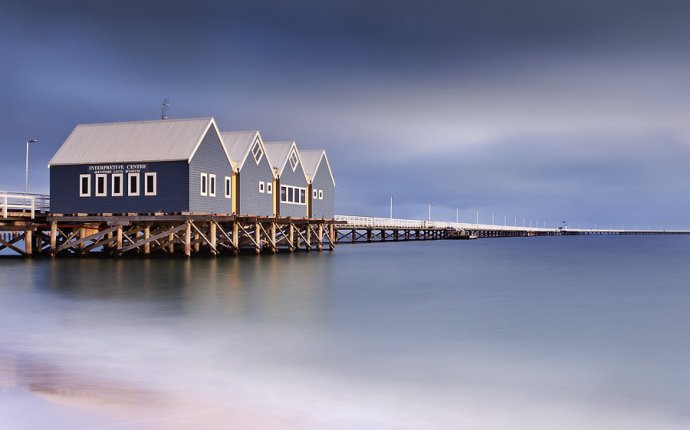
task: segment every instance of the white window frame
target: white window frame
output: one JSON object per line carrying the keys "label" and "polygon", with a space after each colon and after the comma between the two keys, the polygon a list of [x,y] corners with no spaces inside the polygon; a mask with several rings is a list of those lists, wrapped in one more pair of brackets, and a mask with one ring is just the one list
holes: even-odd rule
{"label": "white window frame", "polygon": [[200,195],[203,196],[208,196],[208,174],[206,173],[200,173]]}
{"label": "white window frame", "polygon": [[313,189],[313,191],[312,195],[313,199],[317,199],[318,197],[318,191],[317,189]]}
{"label": "white window frame", "polygon": [[216,195],[216,175],[214,174],[209,174],[209,189],[208,189],[210,198],[211,197],[215,197]]}
{"label": "white window frame", "polygon": [[[146,196],[156,196],[157,194],[157,173],[155,172],[146,172],[144,175],[144,192]],[[148,180],[149,176],[153,178],[153,190],[151,191],[148,190]]]}
{"label": "white window frame", "polygon": [[319,200],[323,200],[323,191],[322,189],[318,191],[318,198]]}
{"label": "white window frame", "polygon": [[[299,187],[287,185],[281,185],[281,203],[295,204],[300,205],[306,205],[307,193],[307,189],[303,187]],[[305,197],[305,201],[301,203],[301,192],[304,191]],[[282,188],[286,189],[285,190],[285,199],[283,199]],[[292,200],[289,199],[290,191],[292,191]]]}
{"label": "white window frame", "polygon": [[[82,197],[90,197],[91,195],[91,175],[89,174],[83,174],[79,175],[79,196]],[[82,182],[85,178],[86,179],[87,187],[87,192],[83,194],[82,187]]]}
{"label": "white window frame", "polygon": [[259,165],[263,157],[264,153],[264,152],[258,139],[257,139],[254,144],[254,145],[251,150],[254,159],[257,165]]}
{"label": "white window frame", "polygon": [[232,178],[228,176],[225,176],[224,185],[225,183],[225,198],[231,198],[232,194]]}
{"label": "white window frame", "polygon": [[[139,196],[140,194],[140,174],[138,173],[128,173],[127,178],[127,185],[126,183],[127,191],[127,195],[130,196]],[[131,191],[131,179],[135,177],[136,187],[136,191],[134,192]]]}
{"label": "white window frame", "polygon": [[[116,174],[112,174],[111,177],[111,196],[123,196],[124,194],[124,176],[121,172]],[[116,193],[115,186],[115,179],[119,177],[120,183],[120,191]]]}
{"label": "white window frame", "polygon": [[259,193],[265,193],[265,182],[261,181],[258,182],[258,187]]}
{"label": "white window frame", "polygon": [[266,193],[268,194],[272,194],[273,192],[273,184],[271,182],[267,182],[266,185]]}
{"label": "white window frame", "polygon": [[289,156],[289,161],[293,172],[295,171],[299,163],[299,158],[297,154],[296,150],[293,149]]}
{"label": "white window frame", "polygon": [[[95,177],[95,195],[96,197],[100,197],[107,196],[107,174],[96,174]],[[103,191],[99,193],[99,179],[103,179]]]}

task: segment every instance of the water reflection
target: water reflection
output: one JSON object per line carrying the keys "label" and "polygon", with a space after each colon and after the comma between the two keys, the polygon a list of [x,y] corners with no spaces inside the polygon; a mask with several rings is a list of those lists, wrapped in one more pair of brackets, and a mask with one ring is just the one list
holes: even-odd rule
{"label": "water reflection", "polygon": [[690,376],[685,371],[690,345],[682,341],[690,324],[690,269],[684,261],[690,250],[688,238],[609,240],[602,238],[417,243],[343,246],[334,253],[305,253],[208,259],[69,259],[1,262],[0,294],[0,418],[17,416],[2,407],[26,397],[27,403],[12,408],[38,409],[44,417],[55,411],[30,396],[88,399],[110,404],[147,406],[134,422],[128,412],[109,413],[108,418],[85,419],[80,408],[73,428],[199,428],[228,428],[223,424],[244,416],[242,428],[354,428],[599,429],[688,428],[686,406],[690,401]]}
{"label": "water reflection", "polygon": [[[330,275],[332,258],[327,257],[285,254],[272,256],[205,259],[134,259],[118,260],[96,259],[72,259],[28,262],[27,266],[20,269],[27,275],[22,279],[14,279],[17,283],[55,294],[62,299],[82,301],[118,301],[124,304],[148,303],[156,307],[156,311],[193,314],[206,312],[210,315],[226,315],[268,318],[298,312],[303,317],[310,315],[318,316],[320,291]],[[316,266],[312,262],[315,258],[321,258]]]}

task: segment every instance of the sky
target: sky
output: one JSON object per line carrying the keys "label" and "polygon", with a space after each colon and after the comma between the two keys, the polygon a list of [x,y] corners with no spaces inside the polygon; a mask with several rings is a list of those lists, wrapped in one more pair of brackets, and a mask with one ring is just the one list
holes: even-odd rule
{"label": "sky", "polygon": [[303,148],[326,148],[337,183],[336,214],[389,217],[391,195],[395,218],[427,219],[448,220],[491,222],[555,226],[565,219],[571,227],[690,228],[690,83],[690,2],[649,0],[401,1],[131,1],[70,1],[0,0],[0,190],[23,190],[26,140],[37,139],[30,149],[30,192],[49,192],[48,161],[77,124],[160,118],[160,100],[170,98],[169,118],[213,116],[223,131],[260,129],[265,141],[293,139]]}

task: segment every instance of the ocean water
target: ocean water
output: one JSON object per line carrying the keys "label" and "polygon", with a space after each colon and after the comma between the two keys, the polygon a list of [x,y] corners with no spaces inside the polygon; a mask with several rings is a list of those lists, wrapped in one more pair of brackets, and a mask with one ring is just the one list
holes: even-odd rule
{"label": "ocean water", "polygon": [[333,252],[190,259],[110,259],[0,260],[0,429],[288,429],[607,429],[688,429],[690,421],[690,237],[554,237],[341,245]]}

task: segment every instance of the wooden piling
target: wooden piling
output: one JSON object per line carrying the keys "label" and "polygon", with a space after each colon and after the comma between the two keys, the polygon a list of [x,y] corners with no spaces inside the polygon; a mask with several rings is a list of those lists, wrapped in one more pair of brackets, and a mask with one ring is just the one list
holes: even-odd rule
{"label": "wooden piling", "polygon": [[261,227],[259,222],[256,222],[255,225],[255,233],[254,231],[255,237],[255,250],[257,255],[260,254],[261,250],[261,230],[260,232]]}
{"label": "wooden piling", "polygon": [[237,221],[234,221],[232,225],[233,229],[232,233],[233,251],[235,255],[238,253],[239,247],[239,226]]}
{"label": "wooden piling", "polygon": [[329,235],[330,241],[329,246],[329,250],[332,251],[334,250],[336,241],[337,239],[336,235],[336,231],[333,224],[329,224]]}
{"label": "wooden piling", "polygon": [[311,235],[311,230],[310,225],[308,222],[306,225],[305,244],[305,250],[307,251],[311,251],[311,242],[312,244]]}
{"label": "wooden piling", "polygon": [[33,233],[31,230],[27,230],[26,229],[24,238],[25,246],[25,250],[26,256],[32,256],[33,252]]}
{"label": "wooden piling", "polygon": [[51,257],[55,257],[57,249],[57,222],[55,221],[51,221],[50,226],[50,253]]}
{"label": "wooden piling", "polygon": [[209,233],[209,239],[211,247],[211,255],[215,256],[216,254],[217,256],[217,231],[215,222],[211,222],[210,224]]}
{"label": "wooden piling", "polygon": [[123,236],[122,225],[118,225],[117,227],[116,234],[116,253],[118,256],[122,254],[123,244]]}
{"label": "wooden piling", "polygon": [[[147,241],[150,237],[150,226],[147,225],[144,229],[144,240]],[[146,255],[150,254],[150,242],[146,242],[144,245],[144,254]]]}
{"label": "wooden piling", "polygon": [[191,222],[187,220],[186,224],[185,233],[184,250],[185,256],[190,257],[191,255],[191,237],[192,239],[191,230]]}

